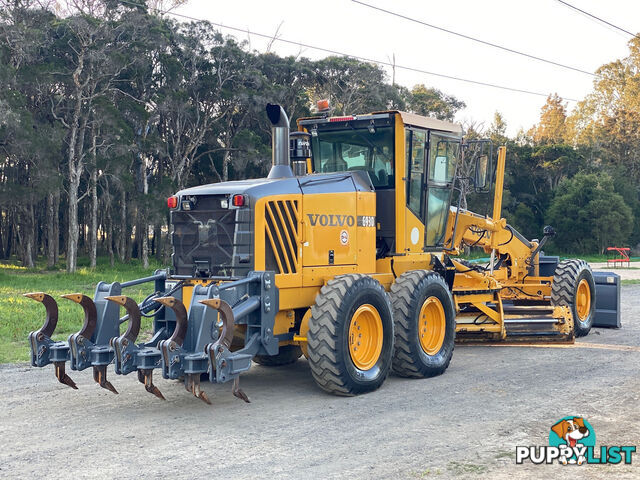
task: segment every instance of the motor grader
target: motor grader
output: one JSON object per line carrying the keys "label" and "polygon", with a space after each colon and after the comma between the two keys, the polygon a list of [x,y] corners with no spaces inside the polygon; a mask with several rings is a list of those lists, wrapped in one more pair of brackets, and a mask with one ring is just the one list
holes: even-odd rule
{"label": "motor grader", "polygon": [[[506,148],[492,154],[469,155],[460,125],[400,111],[385,111],[362,115],[332,116],[326,106],[317,116],[299,119],[294,133],[282,107],[269,104],[265,110],[272,125],[272,168],[267,178],[217,183],[185,189],[168,198],[173,251],[171,268],[148,277],[121,283],[98,283],[93,299],[81,294],[63,295],[85,309],[83,327],[65,341],[52,340],[57,320],[57,302],[44,292],[25,295],[45,304],[47,317],[42,329],[29,334],[32,366],[53,364],[58,381],[76,388],[66,369],[67,361],[72,371],[92,368],[95,382],[117,394],[107,377],[107,365],[114,363],[116,375],[135,373],[148,392],[164,399],[152,378],[157,368],[165,379],[183,379],[187,390],[207,403],[211,402],[199,383],[204,378],[214,383],[233,382],[233,394],[249,401],[239,386],[239,376],[256,363],[267,366],[289,365],[305,354],[314,380],[322,390],[339,395],[354,395],[378,389],[391,370],[400,376],[420,378],[443,374],[452,359],[455,341],[573,342],[574,337],[587,334],[593,321],[596,290],[591,270],[585,262],[543,256],[541,248],[554,231],[548,226],[541,241],[528,241],[500,216]],[[479,193],[493,191],[493,211],[483,216],[463,209],[453,201],[462,181]],[[140,305],[121,293],[124,288],[152,281],[155,289]],[[485,266],[458,258],[470,246],[482,248],[491,258]],[[154,333],[149,341],[138,341],[142,316],[153,316]],[[472,176],[460,174],[462,162],[472,166]]]}

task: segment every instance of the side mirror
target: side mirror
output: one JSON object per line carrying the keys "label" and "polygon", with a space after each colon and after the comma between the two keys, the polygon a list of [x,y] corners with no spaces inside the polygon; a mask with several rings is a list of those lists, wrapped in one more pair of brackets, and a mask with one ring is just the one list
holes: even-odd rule
{"label": "side mirror", "polygon": [[495,164],[493,156],[493,147],[490,139],[479,139],[467,141],[463,144],[464,154],[463,167],[470,184],[473,183],[472,190],[478,194],[486,194],[490,192],[493,185],[495,169]]}
{"label": "side mirror", "polygon": [[489,161],[488,157],[485,153],[484,155],[477,156],[475,164],[475,187],[476,191],[484,191],[487,189],[489,182]]}

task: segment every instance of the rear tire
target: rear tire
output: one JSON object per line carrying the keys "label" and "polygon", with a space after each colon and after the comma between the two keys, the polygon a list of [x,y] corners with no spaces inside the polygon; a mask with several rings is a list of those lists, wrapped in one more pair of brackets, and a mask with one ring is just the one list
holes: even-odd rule
{"label": "rear tire", "polygon": [[575,336],[579,337],[586,336],[592,327],[595,314],[595,284],[591,268],[585,261],[577,259],[569,259],[559,263],[554,273],[551,295],[551,301],[552,305],[569,307],[573,316]]}
{"label": "rear tire", "polygon": [[258,355],[254,357],[253,361],[263,366],[280,366],[294,363],[302,356],[302,349],[297,345],[284,345],[279,348],[278,354],[272,356],[264,355]]}
{"label": "rear tire", "polygon": [[422,378],[440,375],[447,369],[453,354],[455,338],[455,310],[451,293],[443,278],[435,272],[417,270],[404,273],[391,285],[391,296],[394,313],[395,331],[395,348],[392,366],[394,372],[402,377]]}
{"label": "rear tire", "polygon": [[348,396],[369,392],[380,387],[388,375],[391,365],[394,338],[392,310],[388,295],[378,281],[366,275],[352,274],[336,277],[323,286],[312,307],[307,336],[308,359],[313,377],[320,388],[332,394]]}

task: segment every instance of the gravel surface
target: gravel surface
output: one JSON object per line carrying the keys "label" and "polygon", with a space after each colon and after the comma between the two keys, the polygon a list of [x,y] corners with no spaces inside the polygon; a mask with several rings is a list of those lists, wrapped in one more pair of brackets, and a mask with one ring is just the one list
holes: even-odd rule
{"label": "gravel surface", "polygon": [[593,270],[613,272],[619,275],[622,280],[640,280],[640,262],[635,262],[619,264],[613,266],[605,262],[593,262],[589,264]]}
{"label": "gravel surface", "polygon": [[[622,287],[623,328],[619,330],[596,329],[573,348],[457,346],[451,366],[445,374],[434,379],[412,380],[391,376],[377,392],[354,398],[340,398],[327,395],[315,386],[305,359],[289,367],[253,367],[240,382],[253,403],[246,404],[232,396],[229,385],[204,385],[213,407],[189,395],[180,384],[158,378],[156,382],[168,400],[164,402],[145,392],[134,376],[120,377],[110,372],[110,379],[121,394],[114,395],[92,383],[89,372],[69,372],[80,388],[76,392],[56,382],[52,366],[40,370],[26,365],[0,365],[0,412],[2,420],[0,460],[0,478],[154,478],[190,479],[198,477],[229,479],[290,478],[294,479],[373,478],[593,478],[640,478],[640,452],[635,455],[633,465],[601,466],[515,465],[516,445],[546,445],[550,426],[565,415],[584,415],[595,428],[598,445],[640,445],[640,285]],[[583,343],[619,346],[615,348],[585,348]]]}

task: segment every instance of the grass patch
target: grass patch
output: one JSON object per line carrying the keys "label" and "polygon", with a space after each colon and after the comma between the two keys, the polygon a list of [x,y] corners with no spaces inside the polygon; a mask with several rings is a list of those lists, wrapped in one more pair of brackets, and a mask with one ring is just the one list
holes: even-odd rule
{"label": "grass patch", "polygon": [[497,452],[496,451],[495,457],[496,459],[509,458],[515,458],[515,452],[511,450],[501,450]]}
{"label": "grass patch", "polygon": [[640,284],[640,279],[625,279],[621,280],[621,285],[636,285]]}
{"label": "grass patch", "polygon": [[[40,264],[34,269],[27,269],[12,263],[0,263],[0,363],[29,361],[28,332],[41,328],[45,315],[45,309],[41,304],[23,296],[22,293],[42,291],[52,295],[59,304],[59,320],[53,340],[65,340],[68,335],[79,330],[84,317],[82,307],[59,296],[68,293],[83,293],[93,298],[96,285],[100,280],[109,283],[116,281],[122,282],[151,275],[155,269],[164,267],[153,262],[148,269],[143,269],[138,261],[110,266],[107,259],[101,259],[95,270],[82,266],[75,274],[69,274],[62,270],[48,270],[44,264]],[[124,289],[123,293],[140,302],[153,290],[153,283],[149,283]],[[141,331],[150,330],[152,320],[143,318]]]}
{"label": "grass patch", "polygon": [[467,463],[455,461],[451,461],[448,466],[448,470],[450,470],[454,475],[473,474],[481,475],[487,472],[489,468],[485,465],[479,464]]}
{"label": "grass patch", "polygon": [[442,472],[440,468],[438,468],[434,469],[428,468],[424,470],[419,472],[411,472],[411,476],[415,477],[416,478],[427,478],[433,476],[438,476],[442,474]]}

